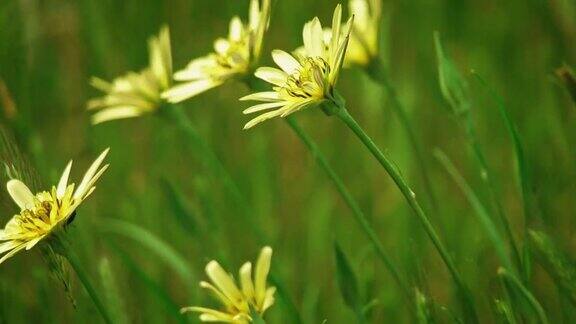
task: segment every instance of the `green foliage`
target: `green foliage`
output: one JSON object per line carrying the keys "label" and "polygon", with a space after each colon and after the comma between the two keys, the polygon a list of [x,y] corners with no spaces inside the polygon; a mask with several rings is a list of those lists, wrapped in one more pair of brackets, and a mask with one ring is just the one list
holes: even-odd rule
{"label": "green foliage", "polygon": [[[573,68],[576,64],[576,4],[570,0],[532,1],[459,1],[445,0],[383,1],[381,55],[366,68],[351,67],[342,71],[337,90],[350,113],[372,139],[374,149],[389,158],[390,171],[406,184],[400,193],[382,168],[342,124],[315,108],[303,110],[285,123],[278,119],[244,132],[246,104],[237,100],[255,89],[267,91],[268,85],[250,78],[230,82],[156,115],[90,126],[85,102],[97,95],[88,82],[93,75],[107,79],[143,68],[148,60],[147,39],[166,23],[170,28],[175,70],[185,67],[190,60],[213,51],[214,40],[227,34],[232,16],[247,17],[249,1],[155,0],[106,0],[0,1],[0,176],[2,187],[9,178],[20,178],[34,190],[50,189],[69,159],[74,159],[74,173],[79,172],[105,147],[110,147],[110,167],[67,230],[80,274],[47,244],[25,251],[0,266],[0,323],[60,322],[102,323],[99,308],[109,312],[114,323],[197,323],[195,314],[180,315],[181,306],[220,307],[199,284],[206,264],[215,259],[225,265],[242,264],[265,244],[275,249],[270,284],[277,288],[275,304],[257,322],[276,323],[392,323],[497,322],[502,323],[573,322],[576,305],[576,274],[573,251],[576,162],[576,94]],[[292,50],[302,44],[302,25],[315,16],[328,22],[336,1],[281,0],[272,2],[273,13],[260,64],[271,66],[271,49]],[[0,194],[1,220],[5,224],[18,208],[3,189]],[[419,203],[426,221],[416,218],[405,198]],[[238,280],[237,268],[224,266]]]}

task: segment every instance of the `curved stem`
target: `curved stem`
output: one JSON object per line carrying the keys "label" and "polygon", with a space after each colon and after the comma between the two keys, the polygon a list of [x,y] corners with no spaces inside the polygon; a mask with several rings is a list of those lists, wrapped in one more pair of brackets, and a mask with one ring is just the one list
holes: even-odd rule
{"label": "curved stem", "polygon": [[410,290],[402,278],[385,251],[382,243],[373,229],[367,218],[351,194],[342,180],[328,162],[324,155],[313,141],[298,124],[293,117],[289,116],[285,118],[291,128],[310,151],[320,167],[321,167],[332,181],[345,202],[351,210],[355,219],[369,239],[375,249],[378,256],[403,292],[406,297],[410,299]]}
{"label": "curved stem", "polygon": [[437,201],[432,187],[430,177],[426,167],[423,150],[410,121],[407,111],[399,99],[396,90],[390,81],[384,66],[379,58],[375,58],[372,63],[366,70],[368,75],[372,78],[372,80],[380,84],[385,90],[390,98],[392,110],[397,116],[401,126],[404,130],[412,147],[423,182],[423,184],[429,198],[433,210],[438,211],[438,206]]}
{"label": "curved stem", "polygon": [[335,110],[335,114],[352,130],[387,172],[401,192],[411,208],[419,219],[447,267],[462,297],[463,305],[468,321],[477,322],[477,318],[471,295],[455,266],[453,261],[447,250],[444,246],[432,224],[416,198],[416,195],[409,186],[401,174],[392,163],[380,150],[370,137],[366,134],[362,128],[348,112],[344,105]]}
{"label": "curved stem", "polygon": [[113,323],[109,313],[96,292],[95,288],[91,284],[89,277],[87,273],[83,267],[81,262],[78,257],[73,250],[69,247],[67,243],[62,241],[62,239],[59,239],[64,255],[74,270],[77,276],[100,313],[104,321],[109,324]]}

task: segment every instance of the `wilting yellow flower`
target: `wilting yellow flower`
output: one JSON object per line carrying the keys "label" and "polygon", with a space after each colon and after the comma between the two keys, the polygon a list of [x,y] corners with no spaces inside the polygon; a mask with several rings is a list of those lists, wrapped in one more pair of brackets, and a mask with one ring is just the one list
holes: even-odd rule
{"label": "wilting yellow flower", "polygon": [[354,17],[354,23],[352,29],[349,47],[345,59],[345,65],[356,65],[365,66],[371,63],[374,58],[378,55],[379,47],[379,29],[382,12],[381,4],[381,0],[349,0],[349,8],[350,12]]}
{"label": "wilting yellow flower", "polygon": [[249,23],[245,26],[237,15],[230,22],[228,39],[220,38],[214,42],[214,52],[202,57],[193,60],[183,69],[174,74],[174,79],[185,83],[176,85],[164,93],[162,97],[173,103],[180,102],[220,85],[232,78],[249,74],[259,59],[265,32],[268,26],[270,13],[270,0],[263,0],[261,9],[258,0],[251,0],[249,14]]}
{"label": "wilting yellow flower", "polygon": [[149,39],[149,66],[139,72],[130,72],[109,82],[93,77],[90,84],[106,94],[102,97],[90,100],[87,105],[89,110],[99,110],[92,117],[92,123],[95,124],[111,120],[135,117],[157,110],[162,103],[161,93],[170,87],[172,82],[172,61],[169,30],[166,26],[160,29],[158,37],[154,36]]}
{"label": "wilting yellow flower", "polygon": [[95,183],[107,168],[108,164],[100,167],[108,152],[106,148],[92,164],[85,174],[82,180],[76,189],[74,183],[67,184],[72,164],[72,160],[68,163],[57,185],[49,191],[43,191],[34,195],[28,187],[19,180],[13,179],[7,182],[7,190],[14,201],[20,208],[20,212],[12,217],[3,230],[0,230],[0,241],[6,241],[0,244],[0,254],[4,254],[0,259],[0,264],[23,249],[29,250],[52,233],[66,225],[74,214],[76,209],[95,189]]}
{"label": "wilting yellow flower", "polygon": [[264,247],[261,252],[257,261],[254,276],[252,276],[252,264],[248,261],[241,267],[239,273],[240,283],[240,287],[238,287],[233,277],[229,274],[215,261],[209,262],[206,267],[206,272],[212,283],[201,281],[200,286],[207,289],[222,303],[225,308],[224,310],[216,310],[203,307],[185,307],[180,311],[185,312],[192,311],[201,313],[199,319],[205,322],[220,322],[240,324],[248,323],[252,322],[251,312],[254,311],[261,316],[274,302],[275,287],[267,287],[267,277],[269,273],[272,253],[271,247]]}
{"label": "wilting yellow flower", "polygon": [[330,44],[325,46],[322,25],[317,17],[304,25],[303,32],[304,49],[294,56],[281,50],[273,50],[272,55],[273,60],[282,69],[267,67],[259,68],[254,75],[274,85],[273,91],[256,93],[244,97],[239,100],[252,100],[265,102],[246,109],[243,113],[247,114],[269,110],[273,110],[264,113],[248,122],[244,128],[249,128],[268,119],[280,116],[284,117],[302,109],[320,104],[326,101],[336,101],[335,87],[346,51],[352,19],[351,17],[341,32],[341,18],[342,12],[341,5],[338,5],[334,11]]}

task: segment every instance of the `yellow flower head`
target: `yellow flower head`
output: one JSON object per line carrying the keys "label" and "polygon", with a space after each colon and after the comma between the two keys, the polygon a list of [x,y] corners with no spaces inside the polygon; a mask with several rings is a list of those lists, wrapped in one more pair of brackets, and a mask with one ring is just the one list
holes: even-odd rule
{"label": "yellow flower head", "polygon": [[183,69],[174,74],[175,80],[185,82],[171,88],[161,96],[174,103],[183,101],[222,84],[232,78],[249,74],[254,65],[258,62],[265,32],[268,26],[270,13],[270,0],[263,0],[261,8],[258,0],[251,0],[249,14],[249,23],[245,26],[237,15],[230,22],[228,39],[220,38],[214,42],[214,52],[202,57],[193,60]]}
{"label": "yellow flower head", "polygon": [[254,75],[274,85],[273,91],[256,93],[244,97],[239,100],[252,100],[265,102],[244,110],[245,114],[271,110],[258,116],[247,123],[244,128],[246,129],[264,121],[278,116],[283,117],[305,108],[317,105],[327,100],[334,100],[335,94],[334,89],[340,72],[348,41],[352,19],[351,17],[341,32],[341,18],[342,12],[341,5],[338,5],[334,11],[332,29],[332,35],[329,46],[325,46],[322,25],[317,17],[305,24],[303,31],[304,49],[295,54],[295,56],[281,50],[273,50],[272,55],[273,60],[281,69],[267,67],[259,68]]}
{"label": "yellow flower head", "polygon": [[92,117],[92,123],[96,124],[111,120],[135,117],[152,112],[159,108],[162,102],[161,93],[170,87],[172,80],[172,61],[169,30],[166,26],[160,29],[158,37],[154,36],[149,39],[149,66],[139,72],[130,72],[109,82],[93,77],[91,81],[92,86],[105,93],[102,97],[90,100],[88,104],[88,110],[99,110]]}
{"label": "yellow flower head", "polygon": [[239,288],[232,277],[215,261],[209,262],[206,267],[206,272],[212,283],[201,281],[200,286],[209,290],[224,306],[224,310],[216,310],[203,307],[186,307],[182,309],[182,312],[192,311],[201,313],[199,319],[205,322],[221,322],[228,323],[243,324],[252,322],[251,312],[253,311],[261,315],[274,303],[274,299],[275,287],[267,287],[267,277],[269,273],[272,253],[271,247],[264,247],[261,252],[257,261],[254,276],[252,276],[252,264],[248,261],[241,267],[239,272],[240,284]]}
{"label": "yellow flower head", "polygon": [[352,29],[349,47],[345,59],[345,66],[354,65],[367,66],[378,55],[379,47],[379,29],[382,12],[381,4],[381,0],[349,0],[349,8],[351,15],[354,15],[354,23]]}
{"label": "yellow flower head", "polygon": [[21,180],[12,179],[7,184],[7,190],[14,201],[20,208],[20,212],[12,217],[3,230],[0,230],[0,251],[3,255],[0,259],[0,264],[23,249],[29,250],[40,241],[58,229],[66,225],[73,215],[76,209],[95,189],[95,183],[107,168],[108,164],[100,167],[108,152],[106,148],[92,164],[85,174],[82,180],[76,189],[74,183],[67,184],[72,164],[71,160],[64,171],[57,186],[52,187],[51,191],[43,191],[34,195],[28,187]]}

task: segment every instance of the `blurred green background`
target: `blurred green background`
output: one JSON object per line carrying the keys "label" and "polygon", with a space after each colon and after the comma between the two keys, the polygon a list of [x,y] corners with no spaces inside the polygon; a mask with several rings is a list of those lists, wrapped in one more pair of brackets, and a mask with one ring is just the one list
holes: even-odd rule
{"label": "blurred green background", "polygon": [[[371,322],[412,322],[410,307],[377,257],[337,192],[308,151],[284,123],[276,119],[246,132],[241,129],[248,118],[240,113],[247,105],[236,100],[249,92],[245,85],[235,81],[185,102],[184,107],[206,141],[219,156],[250,203],[252,221],[260,225],[263,234],[256,236],[223,186],[204,163],[205,157],[192,149],[182,131],[157,115],[90,126],[85,101],[99,94],[87,84],[92,75],[109,80],[129,70],[139,70],[147,64],[147,39],[165,23],[170,26],[175,70],[183,67],[189,60],[211,51],[213,39],[227,34],[229,19],[236,14],[246,20],[249,1],[199,0],[76,0],[5,0],[0,3],[0,102],[3,124],[13,130],[22,149],[48,184],[55,183],[69,158],[75,161],[73,173],[77,180],[94,157],[105,147],[111,147],[109,171],[103,176],[94,195],[81,208],[69,231],[76,248],[97,287],[132,322],[196,322],[196,315],[177,316],[179,306],[211,304],[211,298],[197,286],[208,260],[217,259],[234,274],[244,261],[254,260],[263,243],[274,247],[273,269],[284,290],[266,316],[270,323],[293,323],[292,307],[297,309],[304,323],[353,323],[355,314],[345,307],[337,285],[333,243],[337,240],[356,271],[364,300],[375,302],[367,314]],[[442,149],[484,200],[488,198],[463,130],[459,128],[440,93],[433,33],[439,30],[446,50],[469,81],[473,99],[472,112],[479,140],[497,185],[496,190],[519,242],[524,242],[521,194],[518,189],[513,147],[505,125],[489,92],[467,73],[473,68],[503,97],[524,143],[539,218],[531,227],[547,232],[573,258],[576,247],[576,180],[576,113],[573,102],[553,73],[558,66],[576,64],[576,4],[570,0],[517,0],[503,1],[444,0],[384,1],[381,53],[399,97],[410,114],[439,205],[434,209],[425,195],[411,146],[390,107],[387,95],[359,69],[344,71],[339,85],[351,112],[410,180],[474,294],[482,322],[497,322],[493,301],[503,295],[496,273],[499,264],[492,246],[465,197],[431,153],[436,148]],[[295,116],[318,144],[359,201],[398,268],[432,301],[437,322],[453,322],[450,312],[458,312],[450,277],[422,228],[387,175],[344,125],[312,108]],[[9,260],[0,267],[0,323],[55,322],[100,322],[98,313],[77,281],[72,280],[77,309],[72,307],[61,284],[52,278],[38,251],[33,250]],[[266,38],[263,65],[271,65],[269,50],[276,48],[291,50],[301,45],[301,27],[315,15],[328,25],[336,1],[275,0],[270,28]],[[551,323],[576,321],[576,309],[562,298],[549,275],[535,262],[530,287],[547,312]],[[5,202],[0,221],[5,222],[17,211],[16,206]]]}

